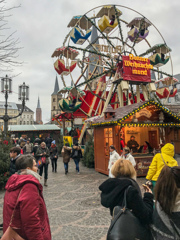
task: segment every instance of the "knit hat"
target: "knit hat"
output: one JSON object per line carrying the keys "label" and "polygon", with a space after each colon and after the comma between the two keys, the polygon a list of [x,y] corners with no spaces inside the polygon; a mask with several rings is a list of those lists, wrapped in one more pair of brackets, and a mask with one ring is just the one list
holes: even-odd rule
{"label": "knit hat", "polygon": [[55,140],[54,141],[53,139],[52,144],[55,144]]}

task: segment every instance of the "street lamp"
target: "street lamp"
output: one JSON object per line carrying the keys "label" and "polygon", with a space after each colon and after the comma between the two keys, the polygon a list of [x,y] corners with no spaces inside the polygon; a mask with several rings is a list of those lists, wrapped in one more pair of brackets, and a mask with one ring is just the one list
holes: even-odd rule
{"label": "street lamp", "polygon": [[25,105],[25,101],[28,100],[29,100],[29,86],[26,86],[25,83],[19,86],[19,90],[18,99],[22,101],[22,107],[20,112],[17,116],[13,116],[13,117],[8,116],[7,112],[8,104],[7,99],[8,101],[8,94],[12,93],[12,79],[10,78],[6,75],[6,77],[1,79],[1,92],[5,94],[5,112],[4,116],[0,116],[0,119],[3,119],[4,121],[4,132],[5,136],[7,136],[8,126],[8,121],[11,119],[16,118],[21,115],[22,115]]}

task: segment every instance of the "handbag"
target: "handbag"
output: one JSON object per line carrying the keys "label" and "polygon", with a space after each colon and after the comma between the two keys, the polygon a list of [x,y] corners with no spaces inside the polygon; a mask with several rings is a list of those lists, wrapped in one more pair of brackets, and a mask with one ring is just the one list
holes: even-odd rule
{"label": "handbag", "polygon": [[142,225],[137,217],[133,214],[131,210],[127,208],[127,199],[126,201],[128,191],[131,186],[130,186],[125,190],[123,202],[124,207],[120,206],[116,206],[113,211],[113,219],[111,220],[111,224],[108,231],[107,236],[107,240],[136,240],[134,239],[141,240],[147,240],[150,234],[150,232],[146,227]]}
{"label": "handbag", "polygon": [[10,227],[11,224],[13,219],[15,210],[18,202],[19,196],[20,198],[20,194],[22,190],[23,189],[21,189],[18,196],[15,207],[12,214],[10,221],[9,226],[6,230],[2,237],[1,236],[1,240],[24,240],[23,238],[19,236],[19,234],[15,231],[14,231],[12,227]]}
{"label": "handbag", "polygon": [[42,163],[45,164],[46,162],[46,157],[41,157]]}
{"label": "handbag", "polygon": [[43,164],[41,157],[37,162],[38,168],[40,168]]}

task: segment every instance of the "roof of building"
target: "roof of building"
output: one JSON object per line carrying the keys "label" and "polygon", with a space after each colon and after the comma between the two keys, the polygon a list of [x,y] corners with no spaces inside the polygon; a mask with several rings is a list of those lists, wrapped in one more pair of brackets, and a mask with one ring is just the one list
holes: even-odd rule
{"label": "roof of building", "polygon": [[158,103],[153,100],[148,100],[150,101],[146,101],[125,106],[115,109],[115,116],[111,116],[113,117],[109,119],[105,119],[104,116],[100,117],[100,116],[93,117],[86,120],[86,122],[91,122],[94,126],[97,125],[101,125],[102,123],[106,125],[107,124],[117,124],[117,123],[125,120],[131,116],[132,116],[137,112],[149,105],[155,105],[163,112],[167,114],[168,114],[169,118],[171,116],[174,120],[180,122],[180,118],[176,115],[177,114],[170,111],[169,106],[164,106],[159,103]]}
{"label": "roof of building", "polygon": [[57,75],[55,81],[54,92],[50,95],[56,95],[59,91],[59,87]]}
{"label": "roof of building", "polygon": [[41,108],[40,105],[39,95],[38,98],[37,108]]}
{"label": "roof of building", "polygon": [[13,132],[17,131],[19,132],[24,131],[22,132],[27,131],[40,131],[53,130],[60,131],[60,129],[57,125],[53,124],[48,124],[50,125],[9,125],[8,127],[8,131]]}
{"label": "roof of building", "polygon": [[[13,102],[8,102],[7,110],[8,109],[18,110],[17,104]],[[4,101],[0,101],[0,109],[5,109],[5,102]]]}
{"label": "roof of building", "polygon": [[[25,105],[23,112],[33,112],[31,109],[26,106]],[[21,111],[22,108],[22,104],[16,104],[19,112],[20,111]]]}
{"label": "roof of building", "polygon": [[180,112],[180,107],[179,103],[175,104],[168,104],[164,105],[168,108],[169,108],[169,110],[177,114],[179,114]]}

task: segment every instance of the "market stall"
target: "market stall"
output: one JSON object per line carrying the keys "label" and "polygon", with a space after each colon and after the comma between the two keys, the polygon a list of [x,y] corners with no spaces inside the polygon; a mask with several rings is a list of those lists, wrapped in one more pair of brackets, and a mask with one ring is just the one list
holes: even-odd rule
{"label": "market stall", "polygon": [[169,109],[158,103],[153,100],[141,102],[115,109],[114,111],[110,104],[104,113],[104,116],[100,117],[93,118],[88,120],[94,128],[95,170],[108,175],[109,147],[110,145],[114,145],[118,153],[121,154],[121,140],[122,138],[126,146],[132,135],[133,135],[139,146],[142,146],[145,141],[149,142],[150,146],[154,149],[152,153],[131,153],[135,156],[136,164],[137,176],[146,176],[149,166],[155,153],[159,152],[159,147],[160,143],[174,142],[175,148],[175,152],[180,154],[180,134],[179,130],[180,124],[180,118],[176,114],[172,113]]}

